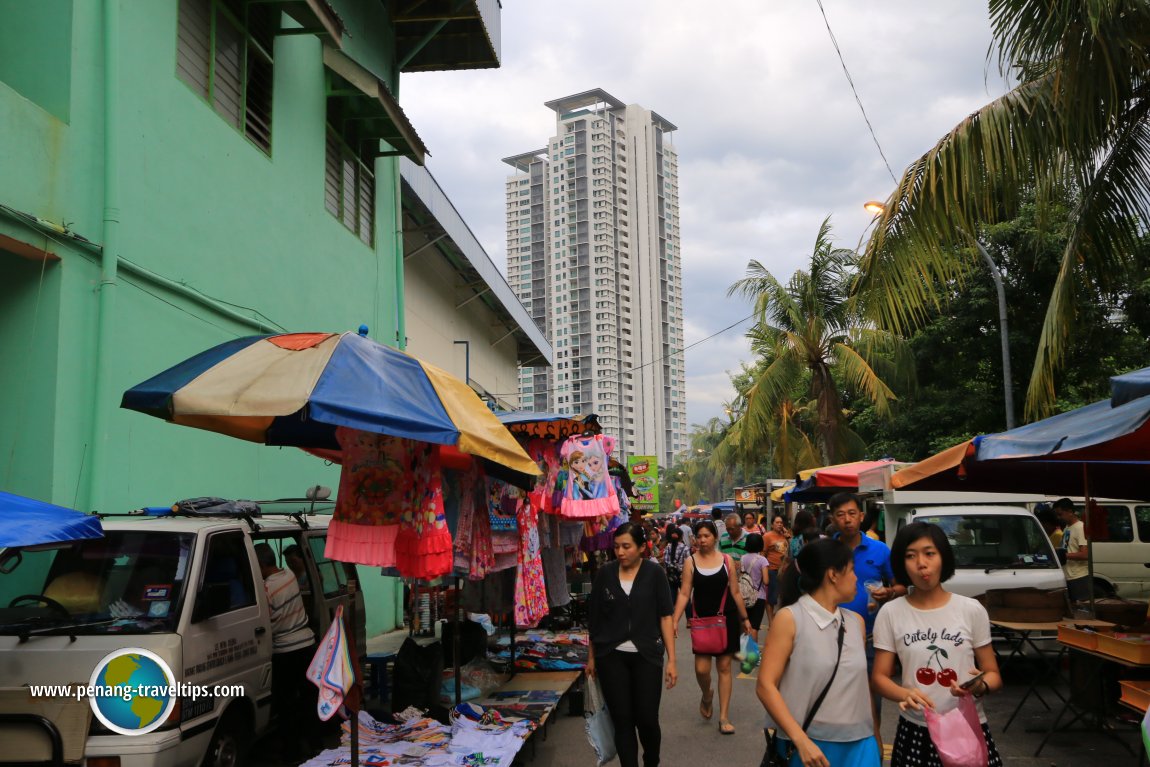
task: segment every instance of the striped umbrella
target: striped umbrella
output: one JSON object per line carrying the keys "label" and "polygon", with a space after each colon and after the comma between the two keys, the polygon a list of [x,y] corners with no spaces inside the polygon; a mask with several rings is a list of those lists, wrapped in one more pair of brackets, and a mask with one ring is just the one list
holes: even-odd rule
{"label": "striped umbrella", "polygon": [[226,342],[188,359],[124,392],[121,406],[176,423],[264,444],[338,451],[334,430],[339,426],[454,447],[524,473],[539,474],[539,470],[510,433],[467,384],[431,364],[352,332],[340,334],[304,333],[252,336]]}

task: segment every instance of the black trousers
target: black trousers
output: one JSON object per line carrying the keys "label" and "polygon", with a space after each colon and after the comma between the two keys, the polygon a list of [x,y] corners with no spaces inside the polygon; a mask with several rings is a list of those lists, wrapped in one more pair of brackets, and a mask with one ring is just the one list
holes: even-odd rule
{"label": "black trousers", "polygon": [[642,742],[644,767],[658,767],[660,760],[661,731],[659,721],[659,706],[661,697],[663,670],[661,666],[644,659],[639,653],[616,650],[596,659],[596,671],[615,731],[615,743],[621,767],[639,767],[638,748]]}
{"label": "black trousers", "polygon": [[318,689],[306,678],[306,672],[316,649],[314,644],[304,648],[284,653],[272,653],[272,706],[279,738],[279,747],[283,755],[294,758],[299,755],[301,739],[306,740],[310,746],[319,740],[316,707]]}

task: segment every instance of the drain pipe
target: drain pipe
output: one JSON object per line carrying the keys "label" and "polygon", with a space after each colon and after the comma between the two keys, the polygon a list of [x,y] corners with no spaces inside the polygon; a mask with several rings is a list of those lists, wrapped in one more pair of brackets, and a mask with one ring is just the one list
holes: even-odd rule
{"label": "drain pipe", "polygon": [[97,291],[97,326],[90,448],[91,461],[88,475],[86,509],[107,511],[105,494],[109,447],[109,424],[115,403],[110,401],[112,366],[110,356],[113,346],[113,322],[119,262],[120,186],[119,94],[118,61],[120,22],[119,0],[103,0],[104,127],[103,148],[104,169],[103,244],[100,275]]}

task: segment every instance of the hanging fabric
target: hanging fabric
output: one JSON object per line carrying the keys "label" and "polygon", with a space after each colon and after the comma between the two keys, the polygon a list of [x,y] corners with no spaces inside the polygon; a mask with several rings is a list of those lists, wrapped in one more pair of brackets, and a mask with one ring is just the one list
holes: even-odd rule
{"label": "hanging fabric", "polygon": [[477,466],[462,474],[460,485],[460,519],[458,528],[460,532],[455,538],[455,569],[466,573],[470,580],[482,580],[494,565],[494,554],[490,521],[485,500],[486,488],[482,473]]}
{"label": "hanging fabric", "polygon": [[490,526],[493,532],[516,531],[516,515],[518,503],[525,494],[521,489],[488,475],[486,480],[487,486],[487,503],[490,521]]}
{"label": "hanging fabric", "polygon": [[443,503],[442,477],[438,447],[430,443],[415,443],[412,468],[413,481],[412,494],[413,502],[404,510],[395,544],[396,567],[405,578],[433,579],[452,572],[453,562],[452,537],[447,525]]}
{"label": "hanging fabric", "polygon": [[558,514],[560,510],[554,498],[556,484],[561,466],[561,459],[559,455],[560,443],[542,439],[531,439],[524,444],[524,449],[537,464],[543,473],[536,480],[535,488],[530,491],[529,497],[537,512],[553,514]]}
{"label": "hanging fabric", "polygon": [[610,436],[600,434],[570,437],[562,446],[561,453],[566,474],[560,515],[570,518],[614,517],[620,512],[618,495],[608,473],[608,464],[615,440]]}
{"label": "hanging fabric", "polygon": [[395,567],[395,544],[403,514],[412,502],[414,483],[411,469],[414,450],[419,443],[395,437],[338,426],[334,433],[341,448],[343,461],[336,507],[328,531],[325,556],[329,559],[366,565],[385,567]]}
{"label": "hanging fabric", "polygon": [[515,588],[515,624],[523,628],[533,628],[549,612],[546,588],[540,551],[540,544],[536,517],[537,513],[530,503],[523,503],[519,506],[517,517],[519,534],[518,567]]}

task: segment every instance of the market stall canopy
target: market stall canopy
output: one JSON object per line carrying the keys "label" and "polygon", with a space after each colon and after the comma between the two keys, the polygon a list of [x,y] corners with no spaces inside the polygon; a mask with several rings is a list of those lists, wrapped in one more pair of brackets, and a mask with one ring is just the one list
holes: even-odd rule
{"label": "market stall canopy", "polygon": [[77,540],[102,538],[104,534],[99,518],[93,515],[10,493],[0,492],[0,547],[32,546],[67,542]]}
{"label": "market stall canopy", "polygon": [[124,392],[121,406],[172,422],[264,444],[339,451],[334,429],[338,426],[449,446],[526,474],[536,475],[540,471],[507,429],[467,384],[437,367],[398,350],[379,344],[358,333],[301,333],[251,336],[230,341],[198,354]]}
{"label": "market stall canopy", "polygon": [[1083,496],[1089,493],[1099,497],[1150,500],[1150,396],[1150,368],[1110,379],[1114,397],[1005,432],[976,437],[895,473],[891,481],[894,488],[921,490],[958,490],[982,492],[1038,492],[1050,495]]}
{"label": "market stall canopy", "polygon": [[858,461],[805,470],[798,473],[798,482],[793,486],[784,489],[783,499],[789,501],[816,501],[825,500],[835,493],[846,491],[853,492],[858,490],[860,473],[891,463],[894,460],[889,458],[876,461]]}
{"label": "market stall canopy", "polygon": [[540,413],[532,411],[503,411],[495,413],[499,420],[513,434],[552,440],[562,440],[589,430],[600,432],[597,414],[575,415],[567,415],[552,413]]}

